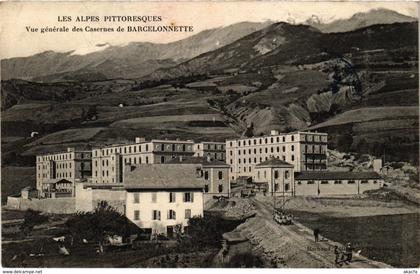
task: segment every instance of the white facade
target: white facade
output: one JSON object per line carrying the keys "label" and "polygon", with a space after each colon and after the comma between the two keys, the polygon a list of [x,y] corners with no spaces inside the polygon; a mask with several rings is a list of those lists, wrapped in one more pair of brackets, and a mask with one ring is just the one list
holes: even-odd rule
{"label": "white facade", "polygon": [[122,183],[124,177],[123,172],[125,164],[151,164],[164,163],[177,156],[192,156],[194,153],[193,149],[194,141],[164,140],[156,140],[146,141],[142,138],[136,138],[136,143],[112,146],[94,149],[92,151],[92,183],[111,183]]}
{"label": "white facade", "polygon": [[282,194],[289,195],[294,195],[295,191],[294,186],[294,176],[293,167],[256,167],[254,173],[253,180],[258,183],[267,183],[267,190],[268,194],[275,196],[284,195]]}
{"label": "white facade", "polygon": [[255,137],[249,138],[226,140],[226,163],[231,166],[230,175],[230,181],[234,180],[242,176],[246,176],[251,177],[254,173],[254,169],[256,165],[265,161],[272,157],[282,160],[294,166],[294,171],[313,170],[322,170],[326,169],[327,163],[327,159],[326,155],[327,149],[327,133],[305,132],[299,132],[284,134],[279,134],[275,131],[269,136]]}
{"label": "white facade", "polygon": [[56,182],[66,180],[72,183],[68,187],[64,184],[57,185],[58,188],[65,186],[65,189],[58,189],[56,191],[67,192],[74,196],[74,183],[78,180],[82,180],[90,178],[92,173],[91,162],[91,151],[78,151],[71,148],[68,148],[66,152],[54,153],[36,156],[36,186],[39,191],[41,196],[43,196],[54,190],[51,189],[52,184]]}
{"label": "white facade", "polygon": [[[126,217],[143,229],[151,229],[152,233],[163,234],[167,234],[174,226],[178,225],[187,226],[189,218],[196,216],[203,216],[203,195],[202,191],[196,189],[184,190],[176,189],[172,190],[128,190],[126,197]],[[188,199],[185,198],[187,194]]]}

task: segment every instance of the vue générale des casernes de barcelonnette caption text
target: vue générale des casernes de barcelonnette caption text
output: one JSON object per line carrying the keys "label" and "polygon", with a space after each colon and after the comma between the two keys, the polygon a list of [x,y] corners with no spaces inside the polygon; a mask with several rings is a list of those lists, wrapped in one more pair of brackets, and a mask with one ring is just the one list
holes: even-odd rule
{"label": "vue g\u00e9n\u00e9rale des casernes de barcelonnette caption text", "polygon": [[[172,22],[167,25],[154,25],[152,24],[162,22],[162,16],[153,15],[151,16],[126,16],[109,15],[105,16],[78,16],[74,17],[70,16],[58,16],[58,22],[77,22],[94,23],[98,22],[117,23],[124,23],[124,31],[129,32],[193,32],[193,26],[189,25],[178,25]],[[93,26],[73,27],[72,31],[101,32],[112,32],[116,31],[116,27],[110,26],[106,27],[102,26]],[[68,32],[70,29],[65,30],[59,29],[63,27],[51,27],[51,30],[47,30],[48,26],[44,32]],[[127,25],[127,23],[131,23],[135,23],[132,25]],[[117,32],[123,27],[119,26]]]}

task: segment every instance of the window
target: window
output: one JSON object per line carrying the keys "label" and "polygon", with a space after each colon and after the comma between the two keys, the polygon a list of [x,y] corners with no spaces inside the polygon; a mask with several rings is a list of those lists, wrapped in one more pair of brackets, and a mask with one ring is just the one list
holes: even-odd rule
{"label": "window", "polygon": [[368,181],[367,180],[363,180],[362,179],[361,184],[368,184]]}
{"label": "window", "polygon": [[279,188],[279,184],[275,183],[277,184],[274,184],[274,191],[277,192]]}
{"label": "window", "polygon": [[218,186],[218,192],[221,193],[223,192],[223,186],[224,185],[220,184]]}
{"label": "window", "polygon": [[134,203],[137,204],[141,201],[140,200],[139,193],[135,193],[133,194],[134,198]]}
{"label": "window", "polygon": [[375,180],[372,182],[375,184],[379,183]]}
{"label": "window", "polygon": [[205,184],[204,188],[204,192],[208,193],[209,191],[209,185],[207,184]]}
{"label": "window", "polygon": [[307,184],[309,185],[310,184],[314,184],[314,181],[308,181]]}
{"label": "window", "polygon": [[329,184],[329,182],[325,180],[321,181],[321,184]]}
{"label": "window", "polygon": [[169,210],[168,213],[167,219],[170,219],[175,220],[176,218],[176,212],[173,210]]}
{"label": "window", "polygon": [[275,170],[274,173],[274,178],[277,179],[279,178],[279,174],[278,170]]}
{"label": "window", "polygon": [[208,171],[205,171],[204,174],[204,179],[207,180],[209,179],[209,175]]}
{"label": "window", "polygon": [[157,197],[157,193],[152,193],[152,203],[156,203]]}
{"label": "window", "polygon": [[193,193],[189,192],[185,192],[187,193],[184,193],[184,197],[183,201],[186,202],[193,202]]}
{"label": "window", "polygon": [[285,179],[288,179],[289,177],[289,171],[285,171]]}
{"label": "window", "polygon": [[297,184],[300,185],[301,185],[301,181],[298,181]]}
{"label": "window", "polygon": [[335,184],[341,184],[343,183],[339,180],[335,180],[334,183]]}
{"label": "window", "polygon": [[285,191],[289,191],[289,185],[287,182],[285,185]]}
{"label": "window", "polygon": [[223,173],[224,172],[220,171],[218,173],[218,178],[219,180],[223,179]]}
{"label": "window", "polygon": [[291,151],[294,151],[294,145],[291,146]]}
{"label": "window", "polygon": [[161,212],[158,210],[153,210],[152,215],[152,220],[161,220]]}
{"label": "window", "polygon": [[190,219],[191,217],[191,210],[189,209],[185,209],[185,219]]}
{"label": "window", "polygon": [[355,181],[354,180],[350,180],[346,183],[351,184],[355,184]]}
{"label": "window", "polygon": [[161,156],[161,163],[164,163],[165,161],[165,157],[163,156]]}
{"label": "window", "polygon": [[176,200],[176,193],[172,192],[170,192],[169,195],[169,201],[170,203],[174,203]]}
{"label": "window", "polygon": [[134,220],[140,220],[140,211],[139,210],[135,210],[134,213]]}
{"label": "window", "polygon": [[294,135],[291,136],[291,141],[294,141]]}
{"label": "window", "polygon": [[291,161],[294,161],[295,159],[294,155],[291,155]]}
{"label": "window", "polygon": [[285,152],[285,146],[282,146],[282,151]]}

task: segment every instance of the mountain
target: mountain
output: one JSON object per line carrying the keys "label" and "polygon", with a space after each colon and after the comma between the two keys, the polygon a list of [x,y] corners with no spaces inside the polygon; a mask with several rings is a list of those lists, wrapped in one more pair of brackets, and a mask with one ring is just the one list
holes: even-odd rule
{"label": "mountain", "polygon": [[[239,136],[246,130],[256,136],[269,133],[272,128],[286,133],[297,130],[317,130],[329,133],[329,147],[343,151],[351,151],[379,156],[386,150],[387,160],[418,162],[418,24],[413,22],[376,25],[342,33],[324,33],[308,25],[273,24],[243,37],[227,45],[202,54],[169,68],[159,69],[146,77],[133,80],[118,79],[84,82],[41,83],[19,80],[2,81],[2,164],[7,165],[19,165],[23,162],[33,164],[33,155],[45,152],[64,149],[69,146],[82,147],[125,142],[139,136],[150,138],[172,138],[221,141]],[[36,136],[31,136],[33,132],[39,132]]]}
{"label": "mountain", "polygon": [[111,46],[107,44],[100,44],[91,52],[83,54],[84,50],[78,50],[61,53],[52,51],[47,51],[27,57],[20,57],[1,60],[1,78],[5,80],[14,78],[41,81],[84,80],[98,80],[118,78],[137,78],[150,73],[158,68],[172,66],[184,60],[190,59],[202,53],[210,51],[231,43],[242,37],[267,26],[272,23],[268,21],[261,23],[243,22],[224,27],[206,30],[182,40],[166,44],[157,44],[145,42],[133,42],[126,45],[116,46]]}
{"label": "mountain", "polygon": [[[203,54],[173,67],[160,69],[147,76],[146,79],[168,79],[184,76],[219,72],[227,69],[250,70],[279,64],[290,65],[297,65],[310,62],[318,62],[341,56],[345,53],[355,51],[383,48],[395,48],[417,45],[418,27],[416,23],[399,23],[388,25],[378,25],[344,33],[323,33],[313,27],[305,25],[292,25],[283,22],[277,23],[255,32],[221,48]],[[401,39],[402,35],[406,39]]]}
{"label": "mountain", "polygon": [[369,26],[380,24],[389,24],[396,23],[411,22],[418,21],[418,19],[413,17],[407,16],[391,10],[381,8],[379,9],[373,9],[367,12],[354,14],[353,16],[347,19],[341,19],[333,21],[329,23],[324,23],[315,15],[308,19],[307,19],[305,23],[314,27],[325,33],[342,32],[346,32],[351,31]]}

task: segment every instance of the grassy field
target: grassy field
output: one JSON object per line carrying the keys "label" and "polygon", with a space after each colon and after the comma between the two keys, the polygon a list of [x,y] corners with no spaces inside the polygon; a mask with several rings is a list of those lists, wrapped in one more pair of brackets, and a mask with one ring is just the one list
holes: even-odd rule
{"label": "grassy field", "polygon": [[79,129],[69,129],[61,131],[46,135],[27,145],[28,147],[40,145],[46,145],[57,144],[77,142],[87,142],[93,139],[95,135],[101,132],[105,128],[81,128]]}
{"label": "grassy field", "polygon": [[27,186],[31,186],[35,187],[36,183],[36,172],[35,167],[18,167],[11,166],[7,167],[1,167],[1,198],[2,204],[5,204],[7,200],[7,196],[16,194],[20,194],[21,189]]}
{"label": "grassy field", "polygon": [[348,111],[344,113],[340,114],[333,118],[325,122],[321,123],[309,128],[310,129],[315,129],[345,124],[348,123],[356,123],[369,121],[380,120],[394,120],[399,118],[403,120],[408,118],[410,119],[414,119],[418,118],[419,112],[418,107],[384,107],[368,108],[364,108]]}

